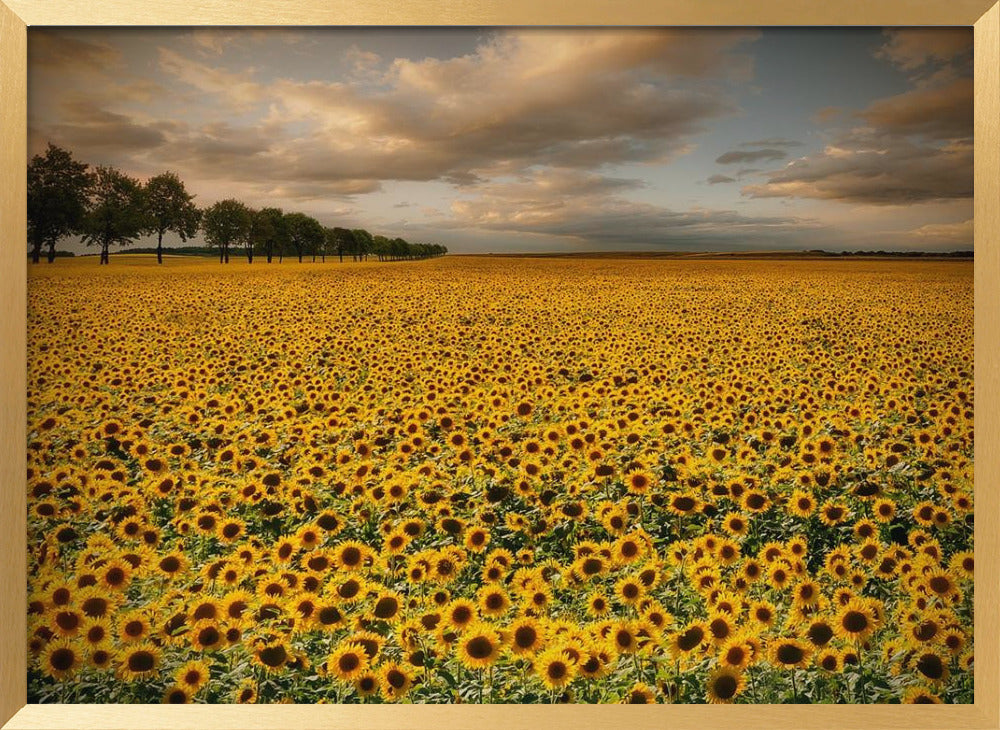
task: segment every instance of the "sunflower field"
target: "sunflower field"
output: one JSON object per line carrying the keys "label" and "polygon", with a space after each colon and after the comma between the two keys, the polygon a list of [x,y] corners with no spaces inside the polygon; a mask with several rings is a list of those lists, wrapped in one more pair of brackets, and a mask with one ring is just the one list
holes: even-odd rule
{"label": "sunflower field", "polygon": [[30,702],[633,703],[967,703],[973,700],[973,271],[971,262],[562,259],[459,257],[390,264],[218,264],[207,261],[121,256],[108,268],[85,259],[31,268],[28,307],[28,634]]}

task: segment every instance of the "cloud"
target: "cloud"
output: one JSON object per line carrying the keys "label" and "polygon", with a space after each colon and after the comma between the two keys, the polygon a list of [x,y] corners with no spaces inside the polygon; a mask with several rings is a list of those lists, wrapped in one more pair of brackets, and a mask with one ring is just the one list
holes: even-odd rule
{"label": "cloud", "polygon": [[929,243],[947,243],[959,245],[966,245],[971,248],[973,244],[973,221],[971,218],[960,222],[939,224],[927,224],[908,232],[911,236]]}
{"label": "cloud", "polygon": [[735,178],[720,174],[714,174],[707,179],[708,184],[713,185],[723,183],[729,183],[736,182]]}
{"label": "cloud", "polygon": [[838,107],[832,106],[827,106],[819,109],[812,115],[811,119],[815,124],[824,125],[832,121],[842,114],[843,110]]}
{"label": "cloud", "polygon": [[773,197],[809,198],[878,205],[894,205],[972,197],[972,144],[966,141],[956,141],[937,147],[869,129],[857,129],[838,137],[820,153],[791,161],[784,168],[767,174],[766,183],[744,187],[741,192],[754,198]]}
{"label": "cloud", "polygon": [[91,71],[102,72],[121,63],[121,52],[107,43],[90,42],[56,31],[31,28],[28,34],[28,63],[31,68],[42,68],[51,73],[75,73]]}
{"label": "cloud", "polygon": [[50,126],[46,132],[53,140],[74,150],[84,148],[94,151],[98,150],[122,152],[132,152],[148,150],[163,145],[167,139],[164,132],[155,125],[139,123],[126,115],[114,113],[83,100],[73,100],[62,104],[64,122]]}
{"label": "cloud", "polygon": [[630,245],[675,246],[718,245],[726,247],[747,247],[776,244],[807,229],[822,228],[815,221],[794,217],[772,216],[748,216],[732,211],[697,208],[686,211],[676,211],[656,205],[630,201],[611,193],[616,190],[627,190],[635,184],[631,181],[604,178],[574,171],[560,171],[554,174],[543,172],[516,181],[492,183],[479,187],[477,197],[458,199],[451,204],[452,219],[436,222],[445,227],[471,228],[512,233],[528,233],[569,238],[574,240],[611,246]]}
{"label": "cloud", "polygon": [[802,146],[803,142],[781,138],[769,138],[760,140],[741,143],[740,147],[795,147]]}
{"label": "cloud", "polygon": [[[865,126],[830,131],[825,150],[790,161],[784,168],[766,173],[766,182],[742,188],[743,194],[752,197],[808,198],[874,205],[900,205],[972,198],[973,85],[971,74],[971,32],[967,29],[907,29],[886,31],[887,41],[875,55],[910,73],[913,87],[905,92],[875,100],[852,116],[863,121]],[[818,111],[814,120],[822,124],[841,114],[840,109]]]}
{"label": "cloud", "polygon": [[897,95],[875,101],[866,109],[856,114],[870,125],[890,133],[904,135],[919,134],[938,139],[958,139],[971,137],[973,130],[973,82],[971,78],[959,78],[943,86],[922,87]]}
{"label": "cloud", "polygon": [[162,71],[206,94],[226,99],[242,108],[264,100],[264,88],[254,81],[254,72],[253,68],[240,72],[233,72],[197,61],[169,48],[158,47],[159,64]]}
{"label": "cloud", "polygon": [[563,31],[539,30],[508,31],[487,35],[472,53],[454,58],[384,59],[356,48],[346,51],[350,72],[337,81],[261,80],[252,69],[237,71],[200,61],[168,48],[159,48],[160,69],[218,106],[217,118],[236,118],[253,108],[267,109],[266,129],[233,125],[217,133],[202,126],[173,137],[161,152],[163,158],[202,176],[225,174],[248,184],[271,178],[282,190],[304,195],[349,195],[378,189],[381,180],[437,181],[468,187],[499,176],[516,176],[536,167],[591,169],[632,162],[660,163],[689,151],[691,137],[705,129],[709,121],[737,111],[729,81],[751,73],[752,60],[738,49],[759,35],[756,31],[686,30]]}
{"label": "cloud", "polygon": [[720,164],[749,163],[783,159],[788,156],[785,151],[772,148],[764,148],[766,149],[753,150],[749,151],[735,150],[727,152],[717,157],[715,161]]}
{"label": "cloud", "polygon": [[885,30],[887,41],[876,53],[876,57],[887,60],[905,71],[915,71],[923,68],[929,64],[950,62],[958,57],[969,55],[972,51],[973,37],[972,28],[906,28]]}

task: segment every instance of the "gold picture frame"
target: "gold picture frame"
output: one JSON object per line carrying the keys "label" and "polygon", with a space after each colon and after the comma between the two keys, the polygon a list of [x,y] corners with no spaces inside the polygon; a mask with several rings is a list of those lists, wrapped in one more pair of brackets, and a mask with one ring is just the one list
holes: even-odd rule
{"label": "gold picture frame", "polygon": [[[0,724],[4,728],[261,728],[278,727],[369,728],[614,727],[714,727],[738,723],[745,727],[812,729],[824,727],[984,729],[1000,727],[1000,488],[1000,455],[994,447],[1000,440],[1000,358],[995,343],[1000,340],[1000,219],[1000,5],[991,0],[847,0],[806,5],[792,0],[738,1],[653,0],[623,4],[597,0],[579,0],[571,5],[517,0],[416,0],[403,4],[382,0],[359,3],[342,0],[259,0],[250,4],[236,0],[198,0],[188,3],[149,3],[138,0],[97,0],[84,4],[70,0],[0,0],[0,281],[0,373],[0,476]],[[750,706],[490,706],[300,705],[240,706],[26,705],[26,562],[25,558],[26,290],[26,31],[28,26],[105,25],[228,25],[244,25],[752,25],[936,25],[975,26],[975,372],[979,434],[975,445],[978,561],[975,570],[975,642],[978,649],[974,704],[925,706]]]}

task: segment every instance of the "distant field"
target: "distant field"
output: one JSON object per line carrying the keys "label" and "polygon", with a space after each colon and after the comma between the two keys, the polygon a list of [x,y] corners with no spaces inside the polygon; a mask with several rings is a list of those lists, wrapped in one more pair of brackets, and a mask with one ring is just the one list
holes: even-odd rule
{"label": "distant field", "polygon": [[973,264],[969,261],[708,258],[456,257],[401,263],[246,263],[112,254],[109,267],[85,257],[28,267],[29,702],[742,702],[971,702],[973,698]]}

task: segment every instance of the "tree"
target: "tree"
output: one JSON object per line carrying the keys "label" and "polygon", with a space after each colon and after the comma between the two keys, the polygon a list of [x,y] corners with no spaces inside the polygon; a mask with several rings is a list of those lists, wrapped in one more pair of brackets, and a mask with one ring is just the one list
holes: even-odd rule
{"label": "tree", "polygon": [[249,238],[251,226],[251,211],[242,203],[234,199],[228,199],[217,202],[204,212],[202,224],[206,241],[211,247],[219,248],[220,263],[229,263],[229,251],[231,246],[243,243]]}
{"label": "tree", "polygon": [[157,262],[162,265],[163,252],[162,239],[167,230],[178,234],[183,243],[196,235],[199,227],[200,213],[192,201],[194,197],[187,192],[184,184],[175,173],[167,171],[150,179],[146,184],[145,189],[147,212],[150,222],[150,231],[157,234]]}
{"label": "tree", "polygon": [[276,248],[279,255],[279,262],[283,255],[284,247],[287,240],[287,233],[282,209],[270,207],[258,211],[255,216],[255,231],[263,244],[263,249],[268,263],[272,263],[274,253]]}
{"label": "tree", "polygon": [[363,257],[365,261],[371,252],[372,254],[374,242],[372,234],[363,229],[355,229],[352,232],[356,245],[356,254],[359,259]]}
{"label": "tree", "polygon": [[328,240],[331,252],[337,254],[341,263],[343,262],[343,257],[345,253],[350,253],[355,252],[356,242],[352,231],[341,227],[336,227],[332,229],[328,229]]}
{"label": "tree", "polygon": [[377,256],[379,261],[384,261],[389,256],[390,250],[390,241],[387,237],[380,235],[373,236],[372,252]]}
{"label": "tree", "polygon": [[325,241],[325,234],[322,225],[315,219],[302,213],[292,213],[284,215],[284,220],[289,240],[296,251],[300,264],[304,254],[308,251],[316,251],[320,249]]}
{"label": "tree", "polygon": [[88,192],[94,176],[88,172],[88,165],[74,160],[71,153],[50,143],[44,155],[35,155],[27,167],[27,235],[33,262],[38,264],[43,246],[48,245],[48,262],[52,263],[55,258],[55,245],[62,237],[80,232],[88,203]]}
{"label": "tree", "polygon": [[88,245],[97,244],[101,247],[100,264],[108,264],[110,244],[126,245],[143,235],[148,229],[149,222],[146,213],[146,204],[143,186],[135,179],[113,168],[97,167],[91,188],[90,205],[82,221],[83,241]]}

